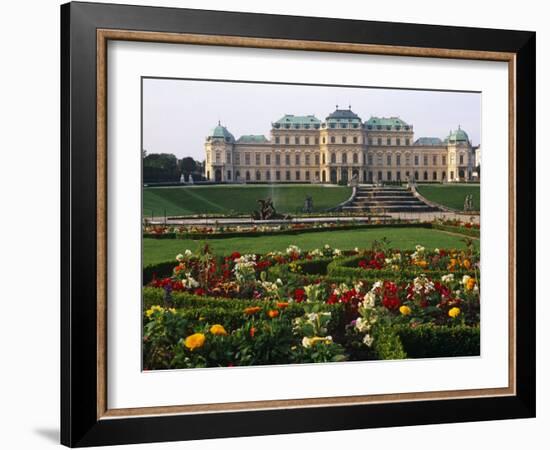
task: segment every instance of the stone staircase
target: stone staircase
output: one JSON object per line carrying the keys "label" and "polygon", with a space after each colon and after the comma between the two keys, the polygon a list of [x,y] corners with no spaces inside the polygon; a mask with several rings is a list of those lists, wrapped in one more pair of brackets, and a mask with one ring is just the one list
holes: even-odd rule
{"label": "stone staircase", "polygon": [[373,213],[412,212],[430,212],[441,211],[437,207],[428,205],[415,196],[412,192],[404,188],[397,186],[358,186],[355,195],[350,203],[342,207],[342,211],[357,212],[361,211]]}

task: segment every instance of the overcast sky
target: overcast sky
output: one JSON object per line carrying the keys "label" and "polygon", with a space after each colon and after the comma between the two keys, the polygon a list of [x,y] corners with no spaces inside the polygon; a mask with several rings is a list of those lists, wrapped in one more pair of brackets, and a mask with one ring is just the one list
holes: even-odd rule
{"label": "overcast sky", "polygon": [[276,85],[270,84],[158,79],[143,79],[143,147],[149,153],[173,153],[179,158],[191,156],[198,160],[204,160],[204,141],[210,130],[220,121],[237,138],[244,134],[264,134],[268,139],[272,123],[286,114],[303,115],[313,114],[322,121],[339,105],[339,109],[350,106],[364,121],[373,116],[397,116],[414,126],[414,137],[431,136],[443,138],[460,125],[468,134],[474,146],[480,143],[481,94],[473,93],[317,86]]}

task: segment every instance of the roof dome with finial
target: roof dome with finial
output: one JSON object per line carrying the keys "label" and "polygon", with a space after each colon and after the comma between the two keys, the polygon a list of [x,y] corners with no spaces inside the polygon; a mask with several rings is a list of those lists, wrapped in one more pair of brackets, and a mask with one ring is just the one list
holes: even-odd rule
{"label": "roof dome with finial", "polygon": [[464,142],[468,143],[469,139],[468,135],[465,131],[461,129],[460,125],[459,125],[457,130],[451,131],[448,137],[447,137],[445,141],[451,143],[455,143]]}
{"label": "roof dome with finial", "polygon": [[235,140],[234,136],[229,132],[225,126],[222,126],[220,121],[218,121],[218,125],[212,129],[209,135],[207,136],[208,140],[216,138],[221,138],[225,140],[227,142],[231,142],[232,144]]}
{"label": "roof dome with finial", "polygon": [[351,105],[349,105],[347,109],[340,109],[336,104],[336,109],[330,114],[326,117],[326,123],[329,124],[329,127],[334,128],[338,125],[342,128],[350,127],[351,128],[358,128],[362,126],[362,121],[360,117],[355,113],[351,109]]}

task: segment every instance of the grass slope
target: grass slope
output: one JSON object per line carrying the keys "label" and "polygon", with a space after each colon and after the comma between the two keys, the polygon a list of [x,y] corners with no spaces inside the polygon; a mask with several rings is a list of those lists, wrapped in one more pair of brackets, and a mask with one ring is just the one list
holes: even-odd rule
{"label": "grass slope", "polygon": [[[429,248],[465,248],[463,237],[436,230],[423,228],[392,228],[388,227],[369,230],[332,231],[300,234],[287,236],[244,237],[221,239],[211,239],[207,241],[216,254],[228,255],[235,251],[243,253],[265,253],[271,251],[283,251],[291,244],[297,245],[304,250],[319,248],[327,244],[339,249],[369,248],[374,240],[380,240],[385,237],[389,240],[392,247],[404,249],[414,249],[415,245],[419,244]],[[173,260],[177,254],[181,253],[187,249],[195,250],[206,241],[171,239],[143,239],[143,265]],[[479,241],[474,240],[475,245],[479,246]]]}
{"label": "grass slope", "polygon": [[206,213],[240,213],[249,214],[258,209],[257,200],[271,197],[277,211],[294,214],[301,211],[307,194],[313,197],[314,211],[322,211],[335,206],[344,201],[351,195],[351,187],[309,185],[254,185],[218,186],[204,186],[153,188],[143,188],[143,215],[148,216],[162,216],[166,208],[166,215],[184,215]]}
{"label": "grass slope", "polygon": [[460,185],[448,184],[446,185],[418,185],[417,188],[418,192],[427,199],[436,203],[458,210],[463,210],[465,196],[470,194],[473,195],[473,203],[475,211],[479,211],[480,207],[480,185]]}

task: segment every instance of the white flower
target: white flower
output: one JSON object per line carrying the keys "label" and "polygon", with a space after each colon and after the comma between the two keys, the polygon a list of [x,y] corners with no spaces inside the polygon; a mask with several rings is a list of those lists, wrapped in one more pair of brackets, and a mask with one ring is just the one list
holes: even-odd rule
{"label": "white flower", "polygon": [[330,250],[330,245],[329,244],[325,244],[324,248],[328,250],[329,248]]}
{"label": "white flower", "polygon": [[364,333],[370,330],[371,326],[370,323],[363,318],[362,317],[358,317],[355,322],[355,327],[359,332]]}
{"label": "white flower", "polygon": [[184,259],[184,256],[181,254],[179,254],[176,256],[176,260],[180,262]]}
{"label": "white flower", "polygon": [[437,248],[435,248],[434,251],[436,253],[440,253],[440,250]]}
{"label": "white flower", "polygon": [[281,285],[284,283],[282,281],[279,277],[276,281],[276,284]]}
{"label": "white flower", "polygon": [[471,277],[468,275],[464,275],[462,279],[461,284],[466,285],[470,279]]}
{"label": "white flower", "polygon": [[375,306],[376,295],[371,291],[368,291],[363,298],[364,300],[362,304],[365,307],[371,308]]}
{"label": "white flower", "polygon": [[446,274],[448,275],[444,275],[441,277],[441,281],[445,283],[449,283],[453,281],[454,281],[454,274]]}
{"label": "white flower", "polygon": [[377,288],[381,288],[383,286],[383,282],[380,280],[379,280],[374,283],[372,288],[371,291],[377,289]]}
{"label": "white flower", "polygon": [[288,255],[295,254],[301,254],[301,249],[295,245],[290,245],[286,250],[286,252]]}
{"label": "white flower", "polygon": [[184,253],[185,253],[185,256],[189,257],[193,255],[191,254],[193,254],[191,250],[187,249],[186,249]]}
{"label": "white flower", "polygon": [[340,256],[342,255],[342,251],[339,249],[334,249],[333,251],[333,255],[336,256]]}
{"label": "white flower", "polygon": [[373,343],[374,339],[370,334],[365,334],[364,339],[363,337],[363,342],[366,346],[371,347]]}
{"label": "white flower", "polygon": [[311,345],[311,341],[313,340],[307,337],[305,335],[302,340],[302,346],[306,348],[309,348]]}

